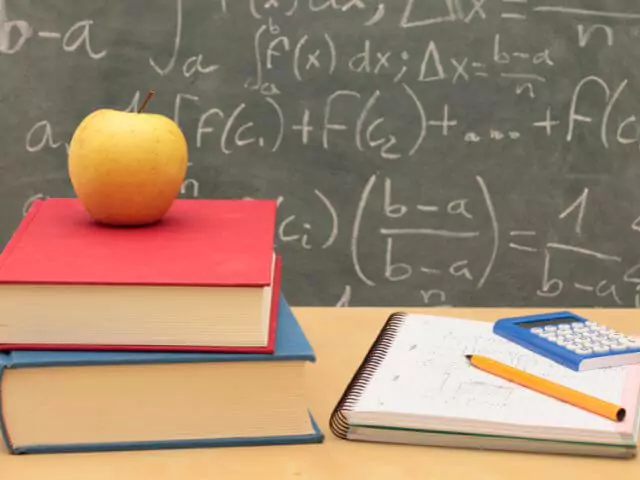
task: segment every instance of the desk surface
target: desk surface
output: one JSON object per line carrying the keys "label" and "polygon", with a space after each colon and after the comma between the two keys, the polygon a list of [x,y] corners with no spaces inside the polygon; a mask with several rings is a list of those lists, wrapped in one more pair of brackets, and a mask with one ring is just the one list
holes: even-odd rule
{"label": "desk surface", "polygon": [[[294,309],[318,356],[318,362],[310,366],[308,388],[311,408],[326,435],[325,443],[318,445],[133,452],[12,456],[0,449],[0,478],[11,480],[97,480],[108,479],[127,480],[256,479],[354,480],[399,479],[438,479],[527,480],[576,478],[581,480],[602,479],[640,479],[640,460],[597,459],[565,456],[494,452],[352,442],[336,439],[328,428],[327,422],[333,407],[389,313],[400,309],[376,308],[298,308]],[[576,312],[632,334],[640,334],[640,310],[575,309]],[[502,316],[538,312],[534,309],[412,309],[407,311],[489,320]]]}

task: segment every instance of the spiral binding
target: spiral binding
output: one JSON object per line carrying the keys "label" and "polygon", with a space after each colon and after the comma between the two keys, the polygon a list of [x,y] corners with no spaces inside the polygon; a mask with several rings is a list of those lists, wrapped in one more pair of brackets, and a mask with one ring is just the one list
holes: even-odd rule
{"label": "spiral binding", "polygon": [[386,356],[405,318],[406,314],[401,312],[396,312],[388,318],[350,382],[346,388],[342,396],[334,409],[330,418],[329,426],[334,435],[342,439],[346,439],[349,428],[349,424],[344,413],[353,409],[364,392],[368,384],[373,377]]}

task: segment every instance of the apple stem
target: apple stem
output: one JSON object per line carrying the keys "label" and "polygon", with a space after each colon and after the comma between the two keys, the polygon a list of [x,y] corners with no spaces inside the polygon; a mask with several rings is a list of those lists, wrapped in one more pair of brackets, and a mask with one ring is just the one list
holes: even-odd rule
{"label": "apple stem", "polygon": [[154,90],[150,90],[147,94],[147,95],[142,104],[138,110],[137,113],[141,113],[145,108],[148,103],[155,93],[155,91]]}

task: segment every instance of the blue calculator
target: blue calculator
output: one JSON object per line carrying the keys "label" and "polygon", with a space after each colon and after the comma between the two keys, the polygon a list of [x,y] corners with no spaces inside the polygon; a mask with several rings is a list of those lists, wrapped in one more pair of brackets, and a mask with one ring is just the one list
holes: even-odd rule
{"label": "blue calculator", "polygon": [[568,310],[543,314],[499,319],[494,323],[493,332],[506,339],[575,371],[583,371],[637,363],[640,363],[640,340],[579,316]]}

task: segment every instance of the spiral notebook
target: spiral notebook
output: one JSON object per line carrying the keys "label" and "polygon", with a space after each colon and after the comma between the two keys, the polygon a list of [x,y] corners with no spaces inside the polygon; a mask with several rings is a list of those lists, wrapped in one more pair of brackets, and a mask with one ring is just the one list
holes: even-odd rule
{"label": "spiral notebook", "polygon": [[[639,425],[640,365],[620,367],[583,372],[575,372],[495,335],[489,322],[399,312],[390,316],[345,390],[331,415],[330,429],[337,437],[348,440],[422,445],[616,457],[636,456]],[[624,422],[615,422],[491,375],[469,365],[465,354],[485,355],[515,367],[620,405],[628,410]]]}

